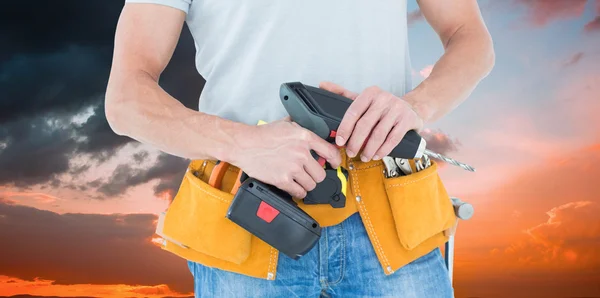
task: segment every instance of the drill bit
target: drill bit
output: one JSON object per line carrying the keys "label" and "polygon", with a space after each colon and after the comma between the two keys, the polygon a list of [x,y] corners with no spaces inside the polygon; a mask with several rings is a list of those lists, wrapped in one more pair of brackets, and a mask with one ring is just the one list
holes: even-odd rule
{"label": "drill bit", "polygon": [[457,161],[453,159],[427,149],[425,149],[423,153],[431,157],[442,160],[453,165],[458,166],[468,171],[475,172],[475,168],[466,164]]}

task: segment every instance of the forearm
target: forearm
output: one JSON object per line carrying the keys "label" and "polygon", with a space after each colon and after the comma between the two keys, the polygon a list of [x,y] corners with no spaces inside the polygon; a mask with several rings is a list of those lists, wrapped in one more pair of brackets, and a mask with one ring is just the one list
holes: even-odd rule
{"label": "forearm", "polygon": [[435,65],[430,75],[414,89],[402,97],[413,105],[418,114],[424,119],[425,123],[435,122],[450,112],[464,101],[472,92],[476,86],[491,70],[494,64],[494,53],[492,41],[485,28],[477,27],[473,28],[463,27],[454,33],[445,46],[445,52]]}
{"label": "forearm", "polygon": [[159,86],[154,78],[143,72],[128,75],[126,79],[121,78],[117,75],[111,77],[107,91],[106,100],[106,115],[112,129],[118,134],[130,137],[142,143],[149,144],[162,151],[179,157],[191,159],[211,159],[228,160],[236,144],[237,136],[249,126],[235,122],[189,109],[172,97]]}

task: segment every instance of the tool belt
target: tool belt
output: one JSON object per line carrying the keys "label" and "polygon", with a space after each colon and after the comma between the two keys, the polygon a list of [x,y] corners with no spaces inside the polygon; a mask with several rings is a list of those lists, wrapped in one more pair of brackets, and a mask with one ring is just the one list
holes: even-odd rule
{"label": "tool belt", "polygon": [[[380,161],[361,162],[358,158],[347,158],[344,149],[339,149],[343,157],[342,167],[348,172],[347,202],[345,208],[334,208],[329,205],[306,205],[299,201],[298,206],[309,214],[324,227],[340,223],[354,213],[359,212],[384,273],[389,274],[408,263],[443,245],[447,240],[457,221],[450,198],[438,174],[438,164],[431,160],[431,166],[406,176],[386,178],[384,164]],[[175,197],[166,211],[160,214],[156,233],[163,238],[162,248],[183,258],[203,265],[254,277],[275,280],[279,252],[258,238],[225,217],[234,196],[231,191],[236,185],[240,170],[234,166],[229,166],[215,188],[208,182],[217,162],[206,160],[194,160],[189,165]],[[410,161],[414,170],[416,163]]]}

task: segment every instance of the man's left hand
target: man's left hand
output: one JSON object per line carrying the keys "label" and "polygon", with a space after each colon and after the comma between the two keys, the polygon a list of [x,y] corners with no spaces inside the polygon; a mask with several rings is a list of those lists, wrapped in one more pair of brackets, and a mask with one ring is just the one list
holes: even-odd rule
{"label": "man's left hand", "polygon": [[397,146],[408,131],[414,129],[418,131],[423,127],[424,121],[407,101],[377,87],[369,87],[359,94],[349,91],[343,87],[330,82],[321,82],[320,88],[349,98],[353,101],[344,116],[337,131],[335,143],[339,146],[346,146],[346,152],[349,157],[355,157],[364,145],[361,156],[362,161],[378,160],[387,155]]}

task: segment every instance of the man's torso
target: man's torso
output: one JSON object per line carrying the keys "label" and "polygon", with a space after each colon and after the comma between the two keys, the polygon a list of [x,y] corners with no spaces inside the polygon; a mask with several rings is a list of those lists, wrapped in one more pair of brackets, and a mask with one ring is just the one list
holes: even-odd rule
{"label": "man's torso", "polygon": [[197,53],[195,63],[199,72],[207,81],[200,98],[199,111],[253,125],[259,120],[274,121],[287,115],[278,98],[280,83],[296,81],[315,86],[326,79],[358,93],[370,85],[376,85],[397,95],[405,94],[411,87],[410,61],[408,56],[406,2],[393,0],[370,1],[360,0],[307,0],[303,1],[275,0],[192,0],[186,21],[195,41]]}

